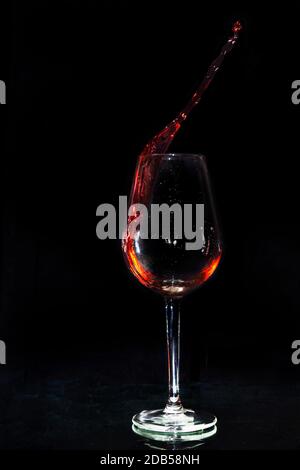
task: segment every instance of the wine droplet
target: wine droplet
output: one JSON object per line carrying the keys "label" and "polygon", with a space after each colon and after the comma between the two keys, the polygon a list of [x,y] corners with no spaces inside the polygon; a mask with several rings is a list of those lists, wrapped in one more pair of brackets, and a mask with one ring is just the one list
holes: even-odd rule
{"label": "wine droplet", "polygon": [[232,32],[234,33],[238,33],[242,30],[242,26],[240,21],[236,21],[233,26],[232,28]]}

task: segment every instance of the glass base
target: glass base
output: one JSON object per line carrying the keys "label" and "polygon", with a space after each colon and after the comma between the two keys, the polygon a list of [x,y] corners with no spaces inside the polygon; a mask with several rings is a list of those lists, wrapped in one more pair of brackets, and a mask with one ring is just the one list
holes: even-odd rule
{"label": "glass base", "polygon": [[138,434],[146,438],[163,441],[183,441],[202,440],[212,436],[217,433],[217,418],[213,415],[206,412],[197,412],[187,409],[183,409],[178,413],[168,413],[163,409],[158,410],[144,411],[135,415],[132,420],[133,424],[133,431]]}

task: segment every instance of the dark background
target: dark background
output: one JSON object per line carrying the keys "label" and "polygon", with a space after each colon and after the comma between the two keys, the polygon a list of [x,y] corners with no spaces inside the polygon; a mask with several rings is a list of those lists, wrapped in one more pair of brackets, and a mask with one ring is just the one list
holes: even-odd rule
{"label": "dark background", "polygon": [[299,369],[291,364],[291,342],[299,337],[300,324],[299,267],[300,262],[298,188],[298,132],[300,108],[291,103],[291,82],[299,78],[299,8],[291,4],[268,7],[266,11],[250,2],[241,2],[237,8],[230,1],[220,5],[187,0],[182,4],[167,0],[147,2],[77,0],[54,2],[44,1],[12,2],[7,12],[9,31],[0,70],[8,85],[8,105],[0,111],[8,126],[2,126],[1,189],[2,197],[0,338],[7,342],[7,368],[68,361],[77,364],[84,358],[96,357],[103,384],[165,382],[164,342],[165,324],[162,299],[138,285],[125,266],[118,241],[96,239],[96,207],[103,202],[117,203],[118,196],[129,193],[137,156],[147,141],[168,122],[185,103],[229,35],[233,21],[240,19],[245,27],[240,42],[172,145],[172,151],[204,153],[207,157],[224,233],[225,253],[218,271],[208,283],[182,302],[182,377],[187,383],[200,379],[203,369],[250,370],[259,377],[260,370],[289,371],[296,377]]}

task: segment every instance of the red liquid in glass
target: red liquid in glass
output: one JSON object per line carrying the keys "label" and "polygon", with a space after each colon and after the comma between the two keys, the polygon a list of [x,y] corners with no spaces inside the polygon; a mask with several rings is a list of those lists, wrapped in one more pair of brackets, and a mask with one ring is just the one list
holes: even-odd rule
{"label": "red liquid in glass", "polygon": [[[219,263],[221,256],[221,250],[218,244],[211,243],[209,253],[199,253],[196,257],[194,252],[185,250],[181,245],[178,240],[176,246],[166,243],[165,240],[144,240],[140,250],[136,250],[134,239],[129,238],[125,242],[123,248],[126,253],[128,263],[131,271],[139,281],[143,285],[163,295],[175,297],[181,297],[203,284],[215,271]],[[175,275],[168,269],[170,265],[176,265],[174,271]]]}
{"label": "red liquid in glass", "polygon": [[[123,250],[131,271],[142,284],[164,295],[175,297],[180,297],[204,283],[215,271],[219,263],[222,253],[219,241],[216,237],[212,226],[205,227],[205,248],[199,251],[195,257],[195,252],[186,250],[184,246],[185,240],[167,241],[163,239],[155,240],[139,240],[138,243],[128,235],[123,242]],[[211,63],[203,80],[189,101],[176,117],[159,133],[150,140],[141,153],[131,194],[131,204],[136,203],[149,204],[150,193],[158,170],[156,165],[155,158],[144,158],[150,155],[166,153],[175,136],[183,123],[187,118],[192,110],[199,102],[221,66],[225,57],[232,49],[236,43],[242,26],[238,20],[232,27],[233,34],[226,42],[217,58]]]}

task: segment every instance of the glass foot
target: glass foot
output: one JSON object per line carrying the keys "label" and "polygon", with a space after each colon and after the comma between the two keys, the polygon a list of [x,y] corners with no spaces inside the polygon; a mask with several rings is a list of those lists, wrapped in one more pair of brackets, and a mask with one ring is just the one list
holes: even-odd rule
{"label": "glass foot", "polygon": [[202,412],[198,413],[192,410],[184,409],[178,413],[168,413],[163,409],[158,410],[144,411],[135,415],[132,420],[133,424],[133,432],[147,438],[162,441],[183,441],[202,440],[212,436],[217,433],[217,418],[213,415],[206,412]]}

